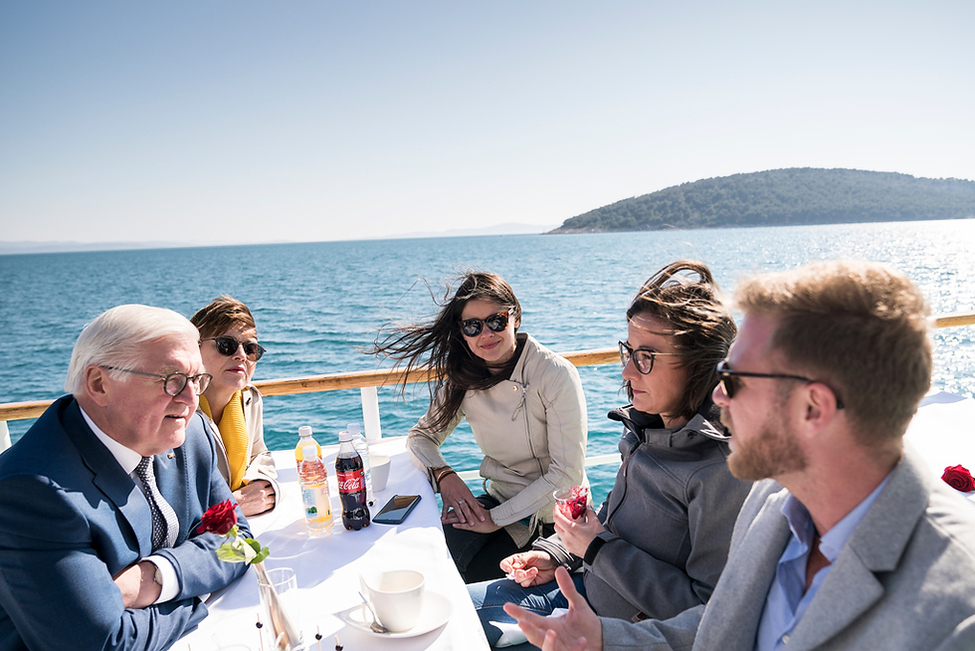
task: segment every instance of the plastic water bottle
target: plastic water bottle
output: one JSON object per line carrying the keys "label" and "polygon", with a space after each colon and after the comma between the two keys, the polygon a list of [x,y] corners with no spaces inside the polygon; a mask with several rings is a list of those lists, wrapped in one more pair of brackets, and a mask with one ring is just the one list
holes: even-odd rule
{"label": "plastic water bottle", "polygon": [[327,471],[323,462],[316,454],[315,442],[307,442],[302,451],[302,460],[298,465],[298,473],[301,490],[306,525],[310,535],[314,537],[322,537],[330,534],[333,526],[333,519],[330,507],[330,498],[327,481]]}
{"label": "plastic water bottle", "polygon": [[364,435],[360,432],[360,427],[358,423],[348,423],[347,430],[352,436],[353,446],[359,454],[362,460],[367,492],[367,501],[370,506],[374,504],[375,498],[371,478],[371,468],[369,454],[369,447]]}
{"label": "plastic water bottle", "polygon": [[321,459],[321,448],[319,444],[313,437],[313,432],[311,426],[303,426],[299,428],[299,440],[295,450],[295,454],[296,464],[299,468],[300,473],[300,464],[303,459],[303,448],[309,444],[314,444],[315,448],[315,456]]}
{"label": "plastic water bottle", "polygon": [[362,461],[352,442],[352,435],[347,431],[339,432],[340,447],[335,464],[339,494],[342,505],[342,520],[346,529],[358,530],[370,524],[371,518],[367,502],[366,489]]}

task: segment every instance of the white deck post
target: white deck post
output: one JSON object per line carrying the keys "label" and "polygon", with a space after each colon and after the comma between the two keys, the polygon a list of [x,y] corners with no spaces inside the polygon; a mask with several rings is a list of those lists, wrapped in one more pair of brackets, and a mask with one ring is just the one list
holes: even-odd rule
{"label": "white deck post", "polygon": [[360,387],[364,429],[367,442],[372,443],[377,442],[382,438],[378,399],[378,391],[377,387]]}

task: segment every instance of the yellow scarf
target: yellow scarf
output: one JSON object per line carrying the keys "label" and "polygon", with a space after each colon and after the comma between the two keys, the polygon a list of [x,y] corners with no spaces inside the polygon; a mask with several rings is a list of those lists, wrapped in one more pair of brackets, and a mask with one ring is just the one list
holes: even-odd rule
{"label": "yellow scarf", "polygon": [[[231,477],[229,482],[231,490],[237,490],[244,484],[243,479],[247,464],[248,445],[249,440],[245,422],[242,401],[242,391],[236,391],[224,409],[220,422],[217,425],[227,452]],[[200,408],[213,420],[212,412],[206,397],[200,395]]]}

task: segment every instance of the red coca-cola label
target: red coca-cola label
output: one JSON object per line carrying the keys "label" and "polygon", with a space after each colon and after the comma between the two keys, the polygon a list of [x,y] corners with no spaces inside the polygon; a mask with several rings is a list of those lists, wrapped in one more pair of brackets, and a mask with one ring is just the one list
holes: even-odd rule
{"label": "red coca-cola label", "polygon": [[337,472],[338,490],[342,493],[354,493],[360,491],[365,490],[364,472],[359,469],[348,472]]}

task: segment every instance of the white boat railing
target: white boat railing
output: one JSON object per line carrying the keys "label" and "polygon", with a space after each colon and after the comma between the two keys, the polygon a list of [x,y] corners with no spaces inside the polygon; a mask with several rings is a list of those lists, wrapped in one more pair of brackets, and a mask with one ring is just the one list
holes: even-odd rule
{"label": "white boat railing", "polygon": [[[378,395],[378,387],[427,381],[430,377],[429,369],[419,368],[408,374],[402,370],[380,370],[280,379],[263,380],[253,382],[266,397],[359,388],[362,404],[364,429],[368,440],[375,441],[381,438]],[[10,446],[10,440],[7,421],[38,418],[54,400],[7,403],[0,404],[0,452]],[[577,366],[595,365],[619,362],[619,349],[612,348],[561,353],[564,357]],[[975,325],[975,312],[932,317],[932,325],[937,328]],[[597,465],[610,461],[619,461],[616,453],[587,458],[586,466]],[[477,470],[460,473],[465,480],[475,478]]]}

